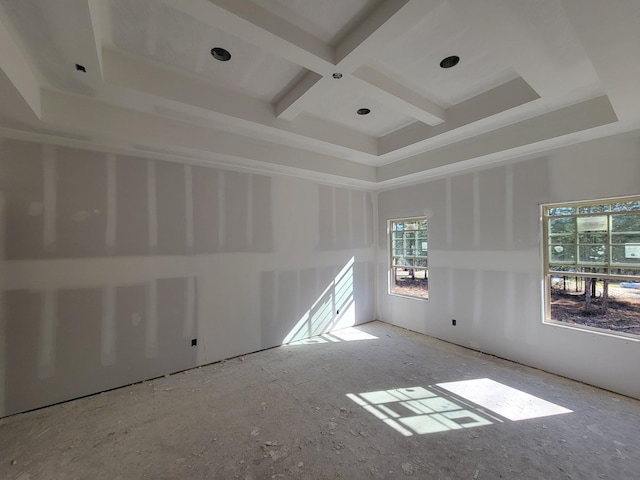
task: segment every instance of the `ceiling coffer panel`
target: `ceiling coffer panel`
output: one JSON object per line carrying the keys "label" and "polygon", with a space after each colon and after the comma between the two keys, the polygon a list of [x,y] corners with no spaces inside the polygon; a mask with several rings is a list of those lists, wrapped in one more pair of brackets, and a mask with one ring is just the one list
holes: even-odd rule
{"label": "ceiling coffer panel", "polygon": [[[294,63],[287,61],[240,38],[207,24],[164,3],[153,0],[110,0],[110,6],[113,44],[128,53],[145,57],[186,73],[198,75],[210,81],[213,85],[265,101],[273,101],[307,70]],[[221,47],[230,52],[232,58],[227,62],[221,62],[212,58],[211,49]]]}
{"label": "ceiling coffer panel", "polygon": [[[444,107],[448,107],[483,93],[517,77],[515,70],[502,58],[483,44],[482,39],[475,36],[472,30],[465,27],[464,23],[450,3],[442,2],[438,7],[433,9],[414,27],[388,45],[377,57],[374,66],[381,71],[412,88]],[[460,57],[460,62],[452,69],[441,68],[440,63],[443,59],[454,55]]]}
{"label": "ceiling coffer panel", "polygon": [[[309,113],[314,116],[330,122],[338,123],[344,126],[361,132],[374,137],[379,137],[394,131],[416,121],[414,118],[393,110],[374,98],[360,93],[357,83],[345,78],[334,82],[319,99],[310,106]],[[371,113],[364,115],[359,115],[357,111],[364,108],[369,109]]]}

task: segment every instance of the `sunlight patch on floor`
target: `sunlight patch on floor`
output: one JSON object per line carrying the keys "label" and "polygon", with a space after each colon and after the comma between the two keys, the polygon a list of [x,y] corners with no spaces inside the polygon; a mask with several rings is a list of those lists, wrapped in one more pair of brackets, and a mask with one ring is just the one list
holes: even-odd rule
{"label": "sunlight patch on floor", "polygon": [[478,379],[437,384],[437,386],[483,407],[512,421],[516,421],[568,413],[573,411],[560,406],[487,378]]}
{"label": "sunlight patch on floor", "polygon": [[313,337],[290,343],[289,345],[306,345],[319,344],[357,341],[366,340],[377,340],[377,337],[361,330],[356,327],[348,327]]}
{"label": "sunlight patch on floor", "polygon": [[472,380],[437,384],[428,388],[415,387],[366,392],[357,394],[350,393],[346,396],[367,411],[404,436],[420,435],[490,425],[494,423],[505,423],[500,417],[513,421],[543,417],[573,412],[565,408],[490,379],[484,378]]}
{"label": "sunlight patch on floor", "polygon": [[479,412],[470,409],[438,393],[422,387],[413,387],[360,393],[356,394],[347,394],[346,396],[386,424],[405,436],[419,435],[489,425],[494,423]]}

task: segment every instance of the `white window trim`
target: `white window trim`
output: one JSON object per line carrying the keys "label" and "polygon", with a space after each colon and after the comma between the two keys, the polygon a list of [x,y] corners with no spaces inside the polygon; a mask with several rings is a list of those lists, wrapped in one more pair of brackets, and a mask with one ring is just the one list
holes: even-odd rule
{"label": "white window trim", "polygon": [[543,260],[541,273],[542,277],[542,323],[546,326],[571,330],[589,334],[614,338],[628,342],[640,343],[640,335],[599,328],[586,325],[573,324],[551,319],[551,276],[564,274],[568,276],[586,278],[605,278],[618,281],[631,280],[638,280],[637,276],[615,275],[600,273],[564,272],[550,272],[549,267],[548,219],[550,216],[546,215],[547,209],[551,207],[573,206],[577,207],[589,205],[622,202],[640,201],[639,195],[619,197],[611,197],[570,202],[556,202],[540,204],[539,209],[541,227],[540,232],[541,238],[540,245],[541,255]]}

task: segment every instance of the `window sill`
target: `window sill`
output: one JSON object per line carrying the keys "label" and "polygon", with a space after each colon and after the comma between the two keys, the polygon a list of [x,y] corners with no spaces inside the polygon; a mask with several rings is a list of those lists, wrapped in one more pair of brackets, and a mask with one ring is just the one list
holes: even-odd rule
{"label": "window sill", "polygon": [[549,320],[545,319],[541,324],[553,327],[573,330],[600,336],[604,336],[621,340],[635,342],[640,342],[640,336],[633,334],[629,334],[622,332],[615,332],[593,327],[576,324],[570,324],[554,320]]}
{"label": "window sill", "polygon": [[429,298],[425,298],[407,295],[400,294],[391,292],[387,292],[389,296],[416,300],[426,302],[428,303],[430,299]]}

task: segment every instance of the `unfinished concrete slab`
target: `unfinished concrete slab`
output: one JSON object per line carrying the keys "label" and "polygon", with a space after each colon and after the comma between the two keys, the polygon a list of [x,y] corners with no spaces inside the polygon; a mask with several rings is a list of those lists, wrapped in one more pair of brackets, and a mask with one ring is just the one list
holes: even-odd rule
{"label": "unfinished concrete slab", "polygon": [[382,323],[374,322],[123,388],[0,420],[0,477],[10,479],[65,478],[117,479],[166,479],[361,478],[494,479],[635,479],[640,469],[640,401],[628,398]]}

